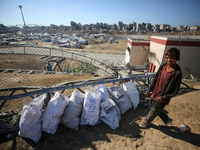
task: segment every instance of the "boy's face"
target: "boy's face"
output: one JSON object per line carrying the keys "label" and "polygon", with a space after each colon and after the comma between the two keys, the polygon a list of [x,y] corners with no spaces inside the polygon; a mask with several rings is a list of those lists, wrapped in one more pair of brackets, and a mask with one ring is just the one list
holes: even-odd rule
{"label": "boy's face", "polygon": [[173,55],[166,55],[165,60],[166,58],[166,63],[171,66],[175,65],[177,61],[176,57]]}

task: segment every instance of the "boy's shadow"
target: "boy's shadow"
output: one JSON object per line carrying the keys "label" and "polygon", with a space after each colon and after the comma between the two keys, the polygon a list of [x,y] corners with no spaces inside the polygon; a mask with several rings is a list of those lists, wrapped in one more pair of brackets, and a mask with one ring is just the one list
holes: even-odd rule
{"label": "boy's shadow", "polygon": [[174,126],[164,126],[166,127],[159,126],[152,124],[151,124],[150,128],[151,127],[160,131],[174,138],[179,139],[186,142],[190,143],[197,146],[200,146],[200,135],[198,134],[192,133],[186,130],[186,132],[184,133],[180,133],[179,128]]}

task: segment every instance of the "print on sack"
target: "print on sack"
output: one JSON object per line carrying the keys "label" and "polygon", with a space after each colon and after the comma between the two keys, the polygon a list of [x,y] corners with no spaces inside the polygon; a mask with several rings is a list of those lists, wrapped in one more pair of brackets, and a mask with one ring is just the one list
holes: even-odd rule
{"label": "print on sack", "polygon": [[89,99],[90,106],[89,107],[89,111],[88,112],[90,113],[95,112],[97,108],[96,107],[96,100],[92,98]]}

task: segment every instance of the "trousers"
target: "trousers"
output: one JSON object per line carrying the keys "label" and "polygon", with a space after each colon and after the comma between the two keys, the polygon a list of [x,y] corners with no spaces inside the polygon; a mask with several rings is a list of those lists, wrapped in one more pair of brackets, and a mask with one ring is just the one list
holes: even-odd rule
{"label": "trousers", "polygon": [[160,103],[152,99],[151,98],[150,106],[151,104],[150,109],[144,120],[145,123],[149,124],[157,117],[155,116],[159,116],[164,122],[168,121],[168,115],[163,111],[165,106],[167,105],[164,103]]}

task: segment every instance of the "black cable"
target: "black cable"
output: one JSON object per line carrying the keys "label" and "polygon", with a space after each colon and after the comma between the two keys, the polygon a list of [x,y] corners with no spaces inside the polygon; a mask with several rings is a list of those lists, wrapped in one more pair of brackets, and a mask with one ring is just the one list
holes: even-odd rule
{"label": "black cable", "polygon": [[131,127],[133,123],[137,120],[144,114],[148,111],[147,110],[157,101],[153,101],[144,112],[135,119],[130,122],[129,124]]}

